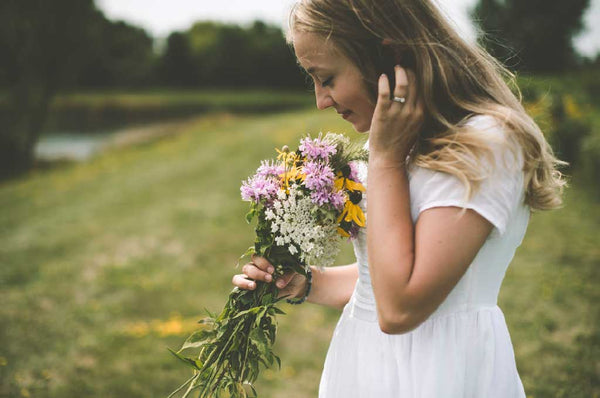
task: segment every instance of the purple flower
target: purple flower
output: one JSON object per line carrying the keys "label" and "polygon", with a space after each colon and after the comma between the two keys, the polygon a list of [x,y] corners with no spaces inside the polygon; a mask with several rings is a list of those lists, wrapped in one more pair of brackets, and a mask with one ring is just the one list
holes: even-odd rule
{"label": "purple flower", "polygon": [[354,162],[349,162],[348,165],[350,168],[350,172],[348,178],[353,181],[359,182],[358,173],[358,167],[356,163]]}
{"label": "purple flower", "polygon": [[331,168],[326,164],[313,161],[305,161],[302,171],[306,176],[304,183],[305,187],[312,191],[322,191],[329,193],[333,187],[334,177],[335,177]]}
{"label": "purple flower", "polygon": [[323,191],[312,191],[310,197],[311,195],[311,201],[315,204],[319,206],[321,206],[324,204],[329,202],[329,196],[327,192]]}
{"label": "purple flower", "polygon": [[249,201],[260,202],[264,199],[267,203],[271,203],[275,199],[280,188],[278,181],[271,177],[268,177],[257,174],[243,182],[240,189],[242,198],[245,201]]}
{"label": "purple flower", "polygon": [[262,160],[261,165],[257,170],[256,175],[266,177],[272,176],[273,177],[277,177],[284,172],[284,168],[282,165],[271,160],[272,161]]}
{"label": "purple flower", "polygon": [[319,135],[319,138],[312,139],[308,137],[301,139],[301,143],[299,147],[301,154],[310,160],[314,160],[321,159],[327,161],[329,160],[329,156],[336,153],[336,147],[326,142],[321,139],[321,135]]}
{"label": "purple flower", "polygon": [[346,195],[343,191],[339,191],[337,192],[332,192],[329,197],[329,203],[331,203],[338,211],[342,211],[344,207],[346,199]]}

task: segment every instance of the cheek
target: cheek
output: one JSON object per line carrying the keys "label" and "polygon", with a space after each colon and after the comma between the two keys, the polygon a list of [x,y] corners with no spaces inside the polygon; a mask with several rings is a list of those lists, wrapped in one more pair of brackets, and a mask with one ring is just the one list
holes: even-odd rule
{"label": "cheek", "polygon": [[363,96],[361,99],[361,104],[360,111],[365,117],[372,118],[375,108],[375,104],[371,102],[369,97]]}

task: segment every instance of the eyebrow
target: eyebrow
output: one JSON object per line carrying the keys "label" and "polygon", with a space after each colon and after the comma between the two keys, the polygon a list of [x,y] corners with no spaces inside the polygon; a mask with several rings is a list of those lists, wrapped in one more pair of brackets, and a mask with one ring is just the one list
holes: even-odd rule
{"label": "eyebrow", "polygon": [[311,67],[307,69],[307,72],[311,74],[313,74],[316,70],[320,70],[323,68],[317,67]]}

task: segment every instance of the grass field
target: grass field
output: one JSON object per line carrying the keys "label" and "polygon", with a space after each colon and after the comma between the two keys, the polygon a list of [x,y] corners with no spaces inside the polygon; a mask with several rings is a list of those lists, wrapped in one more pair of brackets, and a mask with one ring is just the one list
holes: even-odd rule
{"label": "grass field", "polygon": [[[268,116],[235,116],[224,114],[203,117],[189,123],[176,135],[143,145],[108,152],[89,162],[36,173],[0,186],[0,276],[1,290],[0,325],[0,397],[164,397],[190,375],[168,352],[166,347],[177,348],[203,315],[203,309],[220,310],[230,290],[236,260],[252,241],[253,229],[243,221],[247,206],[239,199],[239,186],[263,158],[274,156],[273,147],[293,142],[306,132],[336,131],[359,137],[335,112],[297,111]],[[598,397],[600,393],[598,374],[598,293],[600,249],[597,243],[600,220],[598,204],[576,177],[567,192],[564,210],[534,214],[526,237],[506,275],[500,298],[512,337],[518,366],[529,397]],[[339,312],[309,304],[295,307],[285,304],[275,351],[282,357],[282,371],[265,370],[257,386],[260,398],[315,398],[328,343]],[[338,263],[343,264],[353,261],[351,246],[346,247]]]}

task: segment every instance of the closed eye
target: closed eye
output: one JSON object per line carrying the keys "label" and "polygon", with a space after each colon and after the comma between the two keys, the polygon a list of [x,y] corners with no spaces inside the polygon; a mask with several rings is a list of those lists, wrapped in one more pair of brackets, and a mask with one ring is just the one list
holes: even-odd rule
{"label": "closed eye", "polygon": [[326,86],[330,85],[331,81],[332,81],[333,77],[331,77],[329,78],[322,83],[321,84],[322,87],[326,87]]}

